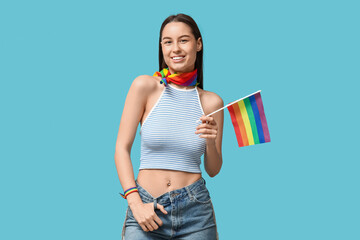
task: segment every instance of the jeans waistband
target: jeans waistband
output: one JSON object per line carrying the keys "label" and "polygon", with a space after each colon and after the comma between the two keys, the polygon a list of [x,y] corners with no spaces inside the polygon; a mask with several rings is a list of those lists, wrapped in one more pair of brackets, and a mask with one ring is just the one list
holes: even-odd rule
{"label": "jeans waistband", "polygon": [[155,198],[148,192],[142,187],[139,184],[136,179],[135,182],[136,184],[140,195],[143,200],[145,199],[149,202],[156,200],[159,203],[165,202],[169,200],[172,196],[181,196],[188,195],[190,198],[198,192],[203,191],[204,188],[206,188],[206,182],[205,180],[202,176],[200,179],[193,183],[189,185],[182,188],[173,190],[174,191],[167,192],[156,198]]}

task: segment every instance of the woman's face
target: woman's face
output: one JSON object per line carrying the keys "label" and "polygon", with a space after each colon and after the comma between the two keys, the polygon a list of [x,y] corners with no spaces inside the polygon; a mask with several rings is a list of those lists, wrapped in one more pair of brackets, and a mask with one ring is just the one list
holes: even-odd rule
{"label": "woman's face", "polygon": [[201,50],[202,46],[200,38],[197,41],[192,33],[190,26],[182,22],[170,22],[163,29],[161,42],[162,50],[165,62],[169,68],[170,73],[178,72],[176,73],[190,72],[194,70],[196,58],[197,51]]}

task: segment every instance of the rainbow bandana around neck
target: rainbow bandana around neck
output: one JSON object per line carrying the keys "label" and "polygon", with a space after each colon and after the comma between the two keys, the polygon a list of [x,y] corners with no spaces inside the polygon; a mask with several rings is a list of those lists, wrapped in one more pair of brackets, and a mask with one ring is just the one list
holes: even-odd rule
{"label": "rainbow bandana around neck", "polygon": [[162,81],[161,79],[160,84],[164,83],[165,86],[167,86],[169,82],[172,82],[179,85],[186,86],[196,86],[200,83],[197,83],[197,69],[191,72],[187,72],[179,74],[175,73],[174,74],[170,74],[170,72],[167,67],[158,72],[155,72],[153,76],[158,76],[162,77]]}

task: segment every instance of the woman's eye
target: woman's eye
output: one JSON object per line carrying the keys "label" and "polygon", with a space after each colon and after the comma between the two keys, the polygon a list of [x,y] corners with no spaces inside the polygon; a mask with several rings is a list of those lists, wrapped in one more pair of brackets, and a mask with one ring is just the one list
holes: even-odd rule
{"label": "woman's eye", "polygon": [[[165,41],[164,43],[165,45],[169,45],[172,44],[172,41]],[[181,43],[185,43],[189,41],[190,40],[184,39],[180,40]]]}

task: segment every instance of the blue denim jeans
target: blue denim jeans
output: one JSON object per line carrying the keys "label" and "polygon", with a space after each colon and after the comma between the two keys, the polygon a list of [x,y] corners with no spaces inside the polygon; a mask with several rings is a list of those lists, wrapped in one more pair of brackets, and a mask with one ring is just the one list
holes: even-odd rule
{"label": "blue denim jeans", "polygon": [[123,226],[122,235],[122,240],[159,240],[163,239],[200,240],[218,240],[218,234],[214,210],[208,189],[207,190],[205,179],[201,178],[194,183],[183,188],[174,190],[170,192],[165,193],[159,197],[155,198],[136,182],[139,194],[144,203],[156,202],[163,205],[168,214],[164,214],[158,209],[154,210],[164,224],[157,229],[158,230],[144,232],[133,216],[130,207],[127,208],[125,221]]}

